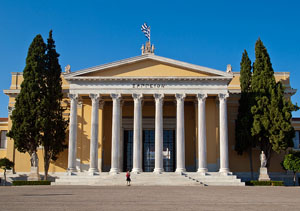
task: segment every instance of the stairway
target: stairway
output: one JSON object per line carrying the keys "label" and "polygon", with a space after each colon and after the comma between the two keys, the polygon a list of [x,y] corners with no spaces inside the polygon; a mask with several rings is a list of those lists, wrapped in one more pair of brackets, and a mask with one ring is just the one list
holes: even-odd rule
{"label": "stairway", "polygon": [[[132,179],[131,185],[136,186],[203,186],[203,184],[196,179],[186,177],[180,174],[172,172],[166,172],[159,174],[145,172],[140,174],[131,174],[131,181]],[[75,175],[70,176],[66,175],[61,176],[51,183],[53,185],[80,185],[103,186],[122,186],[126,185],[126,177],[124,172],[120,173],[116,175],[111,175],[107,172],[97,175],[91,176],[84,172],[80,172]]]}
{"label": "stairway", "polygon": [[238,176],[230,174],[227,175],[221,174],[218,172],[207,172],[206,175],[202,175],[196,172],[186,172],[188,173],[183,173],[184,176],[188,178],[197,180],[205,186],[245,186],[245,183],[240,181],[242,180],[236,177]]}

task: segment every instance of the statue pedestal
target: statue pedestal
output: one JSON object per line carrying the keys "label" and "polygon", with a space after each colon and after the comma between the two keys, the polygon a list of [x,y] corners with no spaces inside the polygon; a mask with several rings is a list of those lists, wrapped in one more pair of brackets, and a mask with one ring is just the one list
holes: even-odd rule
{"label": "statue pedestal", "polygon": [[267,169],[266,167],[261,167],[259,171],[259,176],[258,180],[261,181],[270,181],[270,180]]}
{"label": "statue pedestal", "polygon": [[39,181],[40,179],[39,171],[38,167],[31,167],[31,171],[27,179],[27,181]]}

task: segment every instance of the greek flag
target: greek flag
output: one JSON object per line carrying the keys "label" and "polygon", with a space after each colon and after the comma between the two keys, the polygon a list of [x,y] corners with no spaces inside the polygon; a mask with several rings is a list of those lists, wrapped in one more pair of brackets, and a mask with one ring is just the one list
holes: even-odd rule
{"label": "greek flag", "polygon": [[141,30],[148,39],[150,42],[150,26],[147,25],[147,23],[145,23],[141,26]]}

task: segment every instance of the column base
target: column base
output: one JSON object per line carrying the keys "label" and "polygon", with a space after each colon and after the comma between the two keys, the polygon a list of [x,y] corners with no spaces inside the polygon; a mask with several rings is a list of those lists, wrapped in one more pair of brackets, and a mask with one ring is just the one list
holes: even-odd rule
{"label": "column base", "polygon": [[198,168],[197,173],[199,173],[204,176],[207,174],[205,173],[209,170],[206,168]]}
{"label": "column base", "polygon": [[77,169],[75,168],[68,168],[67,171],[67,175],[69,176],[76,175]]}
{"label": "column base", "polygon": [[133,168],[131,172],[135,174],[140,174],[142,171],[142,169],[140,168]]}
{"label": "column base", "polygon": [[97,168],[90,168],[88,174],[92,176],[97,175],[99,175],[99,172]]}
{"label": "column base", "polygon": [[186,172],[186,169],[184,168],[177,168],[175,172],[176,173],[181,173]]}
{"label": "column base", "polygon": [[114,175],[119,173],[119,169],[117,168],[111,168],[109,174]]}
{"label": "column base", "polygon": [[162,168],[155,168],[153,172],[153,173],[160,174],[165,170]]}
{"label": "column base", "polygon": [[229,168],[220,168],[219,171],[220,174],[223,175],[230,175],[233,173],[231,172],[230,172]]}

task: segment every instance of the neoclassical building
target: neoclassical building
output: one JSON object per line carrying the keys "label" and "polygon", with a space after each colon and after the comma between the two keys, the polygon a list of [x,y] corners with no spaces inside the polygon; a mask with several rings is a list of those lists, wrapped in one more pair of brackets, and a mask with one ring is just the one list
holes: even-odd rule
{"label": "neoclassical building", "polygon": [[[71,72],[69,67],[62,75],[64,98],[62,105],[66,108],[65,118],[69,118],[69,124],[67,140],[68,149],[61,153],[58,160],[50,165],[49,173],[67,172],[72,173],[85,171],[94,174],[98,172],[109,172],[113,174],[128,170],[138,173],[147,172],[183,172],[187,171],[198,172],[230,172],[247,174],[250,170],[248,155],[238,156],[234,149],[235,137],[235,123],[237,116],[240,95],[239,72],[233,72],[228,64],[226,72],[154,55],[153,49],[149,48],[143,49],[142,55],[106,64]],[[20,153],[13,148],[13,140],[8,139],[4,149],[0,150],[0,157],[7,157],[15,161],[15,172],[30,172],[29,154]],[[22,81],[22,73],[13,72],[11,88],[3,91],[9,96],[9,112],[13,109],[16,96],[19,92]],[[296,92],[290,85],[288,72],[275,72],[276,81],[282,81],[286,88],[285,92],[288,97]],[[284,155],[274,155],[269,172],[283,172],[280,163]],[[254,152],[254,172],[259,170],[259,147]],[[38,150],[40,172],[43,172],[43,147]],[[11,126],[11,121],[9,117],[7,123],[8,131]]]}

